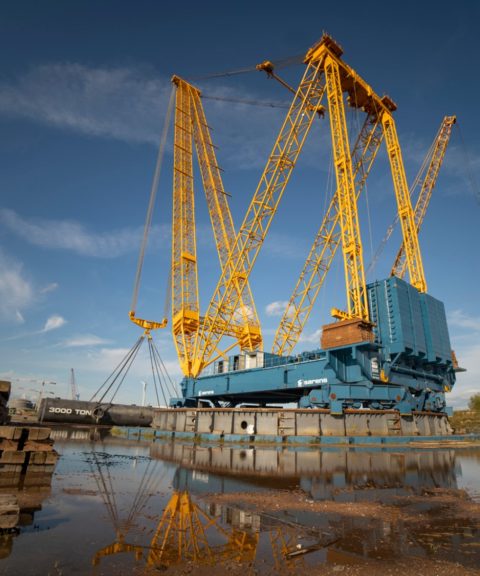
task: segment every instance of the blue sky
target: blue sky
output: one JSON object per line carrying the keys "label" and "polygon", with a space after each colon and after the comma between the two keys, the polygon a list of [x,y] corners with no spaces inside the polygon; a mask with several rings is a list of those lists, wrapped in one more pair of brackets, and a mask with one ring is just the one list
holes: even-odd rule
{"label": "blue sky", "polygon": [[[462,365],[466,367],[449,399],[452,405],[463,406],[480,381],[479,229],[480,127],[477,101],[480,83],[473,71],[479,55],[477,36],[480,8],[464,0],[451,4],[407,2],[382,14],[376,2],[330,4],[304,1],[299,9],[276,2],[187,2],[58,1],[19,1],[0,4],[0,377],[12,378],[17,393],[35,397],[40,381],[55,381],[49,391],[68,396],[69,369],[74,367],[82,400],[91,396],[140,334],[128,319],[136,262],[160,134],[174,73],[187,78],[251,67],[265,59],[278,60],[304,53],[326,30],[344,47],[344,59],[381,94],[388,93],[397,103],[396,119],[409,181],[413,179],[444,115],[457,114],[460,130],[455,129],[420,238],[429,292],[446,303],[453,346]],[[279,318],[278,310],[290,294],[321,219],[332,187],[328,123],[315,124],[250,280],[269,350]],[[205,99],[204,106],[214,135],[236,226],[240,224],[284,116],[284,110]],[[169,137],[137,314],[160,319],[163,310],[168,273],[172,156]],[[380,153],[359,206],[366,264],[370,259],[394,214],[395,202],[385,154]],[[195,82],[206,95],[288,103],[290,94],[258,72]],[[317,347],[320,326],[329,320],[329,308],[345,306],[342,267],[338,257],[297,350]],[[201,295],[203,311],[219,272],[204,202],[199,195],[197,214]],[[146,361],[140,358],[118,400],[139,403],[141,396],[140,379],[150,380]],[[158,346],[173,376],[180,377],[169,329],[158,334]],[[387,276],[400,239],[396,231],[369,280]],[[291,84],[300,81],[302,64],[281,70]],[[348,121],[353,130],[362,121],[358,114],[349,111]]]}

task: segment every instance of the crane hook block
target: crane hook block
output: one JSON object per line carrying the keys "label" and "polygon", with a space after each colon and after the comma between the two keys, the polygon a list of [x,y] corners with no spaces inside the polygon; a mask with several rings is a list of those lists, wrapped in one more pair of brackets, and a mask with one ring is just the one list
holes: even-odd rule
{"label": "crane hook block", "polygon": [[167,318],[165,318],[160,322],[151,321],[135,317],[135,311],[129,311],[129,317],[132,322],[147,331],[165,328],[168,322]]}

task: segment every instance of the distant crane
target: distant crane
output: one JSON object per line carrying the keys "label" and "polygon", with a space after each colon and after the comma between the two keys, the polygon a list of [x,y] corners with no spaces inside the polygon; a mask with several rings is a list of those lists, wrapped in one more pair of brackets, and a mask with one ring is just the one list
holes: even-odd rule
{"label": "distant crane", "polygon": [[72,400],[79,400],[80,395],[79,394],[76,383],[74,370],[72,367],[71,370],[70,382],[71,390],[71,396]]}

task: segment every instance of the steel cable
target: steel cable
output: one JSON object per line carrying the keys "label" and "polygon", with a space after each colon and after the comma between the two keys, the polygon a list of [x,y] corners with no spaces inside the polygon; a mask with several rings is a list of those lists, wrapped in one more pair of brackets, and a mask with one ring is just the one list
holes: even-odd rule
{"label": "steel cable", "polygon": [[101,397],[97,402],[101,404],[106,396],[122,373],[125,372],[110,402],[112,402],[125,378],[125,377],[139,350],[144,339],[144,335],[142,335],[116,368],[90,400],[91,403],[95,398],[108,383],[111,378],[112,380]]}
{"label": "steel cable", "polygon": [[131,310],[135,313],[138,298],[138,294],[140,281],[148,239],[158,187],[166,144],[175,97],[175,87],[173,84],[171,92],[158,151],[153,180],[151,188],[150,197],[145,224],[144,229],[143,237],[138,260],[131,306]]}
{"label": "steel cable", "polygon": [[100,394],[101,390],[106,386],[111,378],[118,372],[117,376],[114,378],[116,379],[123,369],[128,357],[139,344],[142,340],[143,342],[144,335],[141,335],[138,339],[134,345],[127,354],[118,364],[104,382],[90,399],[89,402],[93,402],[98,394]]}
{"label": "steel cable", "polygon": [[[124,381],[137,355],[142,343],[144,338],[142,337],[141,341],[134,351],[134,352],[130,357],[129,362],[125,364],[126,367],[123,375],[115,390],[115,391],[110,400],[110,403],[112,403]],[[113,385],[114,383],[113,381],[112,383],[105,393],[100,401],[101,402]]]}

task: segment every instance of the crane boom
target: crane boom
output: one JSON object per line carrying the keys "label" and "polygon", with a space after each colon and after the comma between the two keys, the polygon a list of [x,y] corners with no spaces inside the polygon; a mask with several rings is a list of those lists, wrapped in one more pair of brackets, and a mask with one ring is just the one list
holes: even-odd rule
{"label": "crane boom", "polygon": [[[174,150],[174,176],[172,232],[172,323],[173,335],[181,367],[185,374],[190,373],[198,332],[206,319],[200,315],[195,230],[194,188],[193,173],[193,141],[196,150],[219,260],[222,269],[226,266],[236,235],[213,144],[198,89],[174,75],[172,80],[177,87],[176,96]],[[262,341],[260,325],[249,286],[247,282],[238,294],[239,312],[227,326],[220,318],[212,325],[212,330],[235,338],[242,349],[250,349],[254,346],[260,346]]]}
{"label": "crane boom", "polygon": [[[278,327],[272,348],[272,353],[280,355],[289,355],[297,344],[330,268],[341,240],[339,224],[339,215],[338,196],[336,192],[332,198],[316,236],[299,278]],[[354,172],[355,189],[357,200],[364,186],[383,138],[383,133],[378,115],[372,112],[367,115],[352,152],[352,157]]]}
{"label": "crane boom", "polygon": [[[232,217],[215,154],[214,147],[201,101],[199,91],[190,87],[191,98],[194,115],[193,131],[199,164],[210,217],[220,263],[222,269],[227,265],[229,256],[233,249],[236,235]],[[242,293],[239,293],[239,314],[232,319],[233,329],[242,350],[251,350],[262,345],[261,329],[249,283],[247,281]]]}
{"label": "crane boom", "polygon": [[223,335],[217,327],[228,327],[239,312],[240,298],[311,126],[315,114],[324,108],[320,104],[326,91],[328,100],[332,143],[337,186],[339,217],[347,292],[347,312],[333,309],[334,316],[340,319],[361,321],[368,332],[369,311],[366,294],[362,247],[356,202],[357,195],[355,189],[343,98],[343,94],[347,92],[349,104],[368,113],[374,111],[379,116],[387,146],[397,202],[407,253],[407,262],[412,282],[421,291],[426,289],[420,252],[406,180],[395,124],[391,112],[397,107],[386,97],[380,98],[364,80],[341,60],[342,50],[329,36],[324,35],[318,44],[308,51],[305,60],[307,67],[296,93],[229,256],[216,287],[196,342],[190,372],[186,375],[196,378],[204,367],[215,360],[214,354],[223,355],[218,346]]}
{"label": "crane boom", "polygon": [[192,121],[190,92],[182,87],[176,91],[174,143],[173,211],[172,220],[172,258],[171,262],[172,294],[172,329],[178,356],[182,367],[189,364],[200,322],[196,244],[194,205],[193,161],[192,156]]}
{"label": "crane boom", "polygon": [[399,143],[394,120],[390,112],[385,111],[382,116],[382,121],[395,192],[397,201],[397,209],[402,229],[404,247],[407,266],[409,271],[410,283],[421,292],[426,292],[427,288],[416,227],[414,217],[403,161],[401,150]]}
{"label": "crane boom", "polygon": [[325,70],[331,130],[333,154],[337,185],[338,209],[342,240],[346,285],[347,283],[347,318],[358,318],[369,322],[369,316],[363,262],[363,253],[356,201],[356,197],[347,129],[339,67],[335,59],[327,53],[325,60]]}
{"label": "crane boom", "polygon": [[195,361],[191,375],[195,378],[207,363],[211,363],[213,353],[217,350],[222,335],[214,333],[213,329],[218,317],[228,325],[236,313],[238,305],[238,296],[242,291],[255,262],[272,220],[306,138],[325,91],[321,69],[322,59],[314,61],[310,61],[288,112],[238,234],[227,265],[224,269],[215,290],[206,315],[205,322],[200,333],[195,354]]}
{"label": "crane boom", "polygon": [[[436,183],[439,171],[441,167],[450,138],[453,126],[456,122],[456,116],[446,116],[443,120],[440,128],[435,139],[431,159],[416,203],[414,214],[414,221],[418,233],[423,222],[431,197],[433,189]],[[391,271],[391,275],[403,278],[406,270],[406,257],[405,244],[402,243],[396,257]]]}

